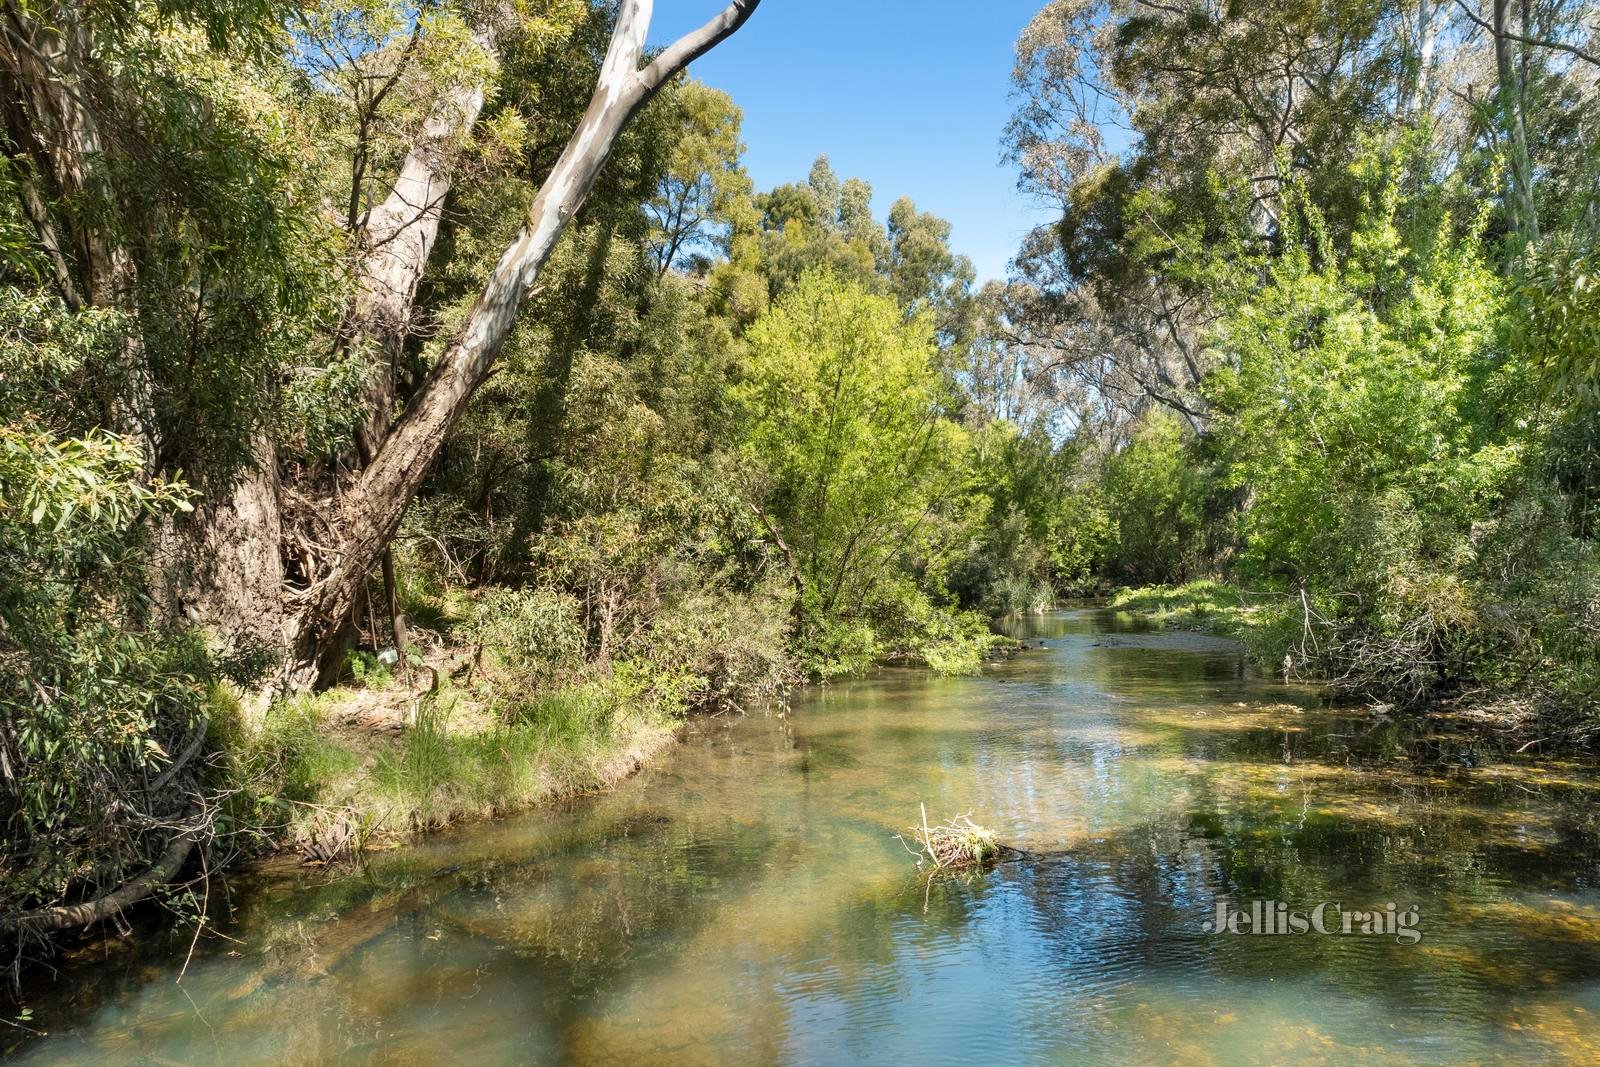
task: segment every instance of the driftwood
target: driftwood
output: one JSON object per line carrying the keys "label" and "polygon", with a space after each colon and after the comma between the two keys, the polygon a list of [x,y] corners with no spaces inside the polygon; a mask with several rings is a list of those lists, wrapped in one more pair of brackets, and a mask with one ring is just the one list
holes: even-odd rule
{"label": "driftwood", "polygon": [[982,870],[1004,863],[1036,860],[1067,855],[1066,851],[1041,854],[998,842],[992,832],[972,821],[970,812],[942,825],[929,825],[925,805],[920,805],[920,824],[908,828],[910,841],[905,834],[895,836],[911,854],[917,857],[918,870],[928,874]]}
{"label": "driftwood", "polygon": [[920,805],[921,824],[908,828],[918,849],[911,849],[902,834],[899,838],[905,847],[919,857],[918,864],[931,863],[935,870],[956,870],[993,865],[1001,855],[1001,847],[990,831],[972,822],[970,813],[954,818],[948,824],[929,826],[925,805]]}

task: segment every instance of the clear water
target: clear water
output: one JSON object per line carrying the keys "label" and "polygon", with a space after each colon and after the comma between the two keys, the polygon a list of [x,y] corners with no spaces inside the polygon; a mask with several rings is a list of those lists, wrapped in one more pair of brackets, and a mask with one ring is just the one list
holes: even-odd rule
{"label": "clear water", "polygon": [[[1246,676],[1231,645],[1180,633],[1144,633],[1128,618],[1085,609],[1027,623],[1030,651],[978,678],[950,680],[902,670],[806,695],[787,720],[763,715],[702,721],[653,771],[572,809],[465,828],[374,859],[357,875],[294,870],[234,883],[227,940],[202,941],[178,984],[189,936],[142,937],[74,959],[51,992],[34,994],[31,1026],[50,1032],[8,1050],[27,1063],[574,1062],[674,1063],[1325,1062],[1600,1061],[1600,846],[1594,777],[1583,764],[1498,753],[1443,725],[1415,732],[1376,716],[1320,710],[1307,693]],[[1206,932],[1218,900],[1418,907],[1422,942],[1375,936],[1226,936]],[[1032,856],[980,876],[929,881],[895,839],[925,804],[933,819],[965,812]]]}

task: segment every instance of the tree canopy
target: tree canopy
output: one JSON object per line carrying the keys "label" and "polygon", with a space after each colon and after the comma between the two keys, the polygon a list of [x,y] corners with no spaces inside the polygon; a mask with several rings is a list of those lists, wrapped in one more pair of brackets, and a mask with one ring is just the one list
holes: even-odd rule
{"label": "tree canopy", "polygon": [[[995,620],[1135,584],[1223,580],[1255,598],[1245,639],[1260,664],[1384,708],[1470,701],[1586,737],[1600,708],[1596,257],[1600,80],[1592,5],[1566,0],[1295,0],[1274,6],[1187,0],[1050,0],[1022,31],[1002,152],[1053,218],[1025,238],[1005,278],[980,281],[945,220],[818,157],[805,175],[759,190],[745,166],[740,102],[684,72],[713,46],[733,49],[758,0],[736,0],[682,39],[648,50],[648,0],[400,4],[383,1],[8,3],[0,50],[0,514],[0,933],[18,936],[94,918],[171,878],[198,847],[210,858],[300,829],[326,838],[311,742],[336,743],[336,726],[297,718],[320,689],[428,677],[416,708],[456,686],[486,726],[456,753],[494,781],[539,779],[529,762],[700,709],[782,699],[792,685],[897,662],[972,673],[1003,644]],[[439,737],[407,721],[394,758],[349,758],[350,767],[425,778]],[[411,817],[432,826],[433,777]]]}

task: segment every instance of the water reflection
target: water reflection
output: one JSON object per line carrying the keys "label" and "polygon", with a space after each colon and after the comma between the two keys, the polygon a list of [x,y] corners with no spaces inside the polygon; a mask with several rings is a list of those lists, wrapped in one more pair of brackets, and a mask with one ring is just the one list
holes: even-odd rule
{"label": "water reflection", "polygon": [[[1242,1062],[1456,1062],[1464,1059],[1600,1057],[1600,901],[1594,776],[1581,764],[1497,755],[1463,733],[1318,708],[1310,694],[1248,676],[1234,646],[1192,634],[1151,632],[1126,617],[1081,610],[1028,622],[1029,652],[978,679],[946,680],[901,670],[811,693],[788,721],[762,717],[702,722],[668,761],[611,795],[551,813],[460,830],[373,860],[362,875],[329,880],[292,870],[239,889],[230,937],[203,944],[181,987],[173,983],[188,942],[174,938],[76,964],[56,993],[32,1001],[49,1038],[14,1050],[27,1062],[579,1061],[683,1062],[1040,1060]],[[1220,898],[1420,907],[1424,942],[1354,937],[1214,937],[1202,928]],[[936,816],[966,812],[1036,856],[981,877],[927,884],[894,838],[922,803]]]}

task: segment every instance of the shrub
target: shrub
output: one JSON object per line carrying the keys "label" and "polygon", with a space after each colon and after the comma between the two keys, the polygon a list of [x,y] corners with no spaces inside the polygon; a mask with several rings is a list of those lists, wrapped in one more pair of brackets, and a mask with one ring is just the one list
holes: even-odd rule
{"label": "shrub", "polygon": [[142,524],[188,506],[182,485],[144,479],[141,454],[130,442],[106,433],[66,439],[38,429],[0,423],[0,614],[0,819],[5,843],[0,848],[0,910],[50,904],[123,881],[166,850],[175,826],[196,823],[191,804],[215,668],[198,637],[153,623],[143,593]]}

